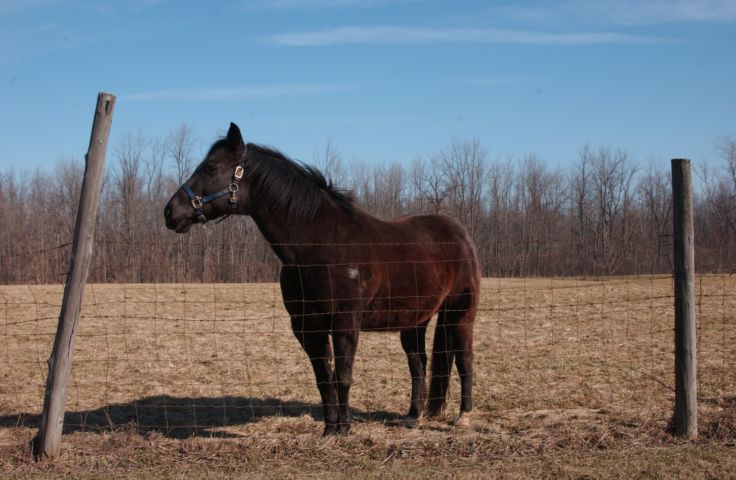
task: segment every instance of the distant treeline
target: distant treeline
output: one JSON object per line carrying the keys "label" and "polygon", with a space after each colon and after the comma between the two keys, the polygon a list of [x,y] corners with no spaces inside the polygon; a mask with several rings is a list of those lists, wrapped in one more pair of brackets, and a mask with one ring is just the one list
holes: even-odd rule
{"label": "distant treeline", "polygon": [[[485,276],[585,276],[671,273],[671,168],[668,159],[642,165],[622,150],[584,145],[576,158],[563,168],[551,167],[533,153],[520,158],[492,159],[478,140],[456,140],[428,158],[377,165],[358,161],[346,162],[330,143],[308,161],[330,175],[336,185],[354,190],[357,201],[379,217],[387,218],[423,212],[441,212],[461,220],[475,239]],[[165,203],[200,160],[201,146],[192,130],[184,124],[160,140],[128,134],[111,147],[96,231],[96,240],[90,282],[221,282],[272,281],[277,278],[278,262],[250,219],[236,216],[208,229],[195,228],[186,236],[167,231],[162,214]],[[53,169],[0,172],[0,283],[60,283],[65,277],[84,166],[79,159],[61,159]],[[701,273],[733,273],[736,269],[736,137],[725,137],[717,144],[719,155],[710,162],[694,159],[696,239],[696,270]]]}

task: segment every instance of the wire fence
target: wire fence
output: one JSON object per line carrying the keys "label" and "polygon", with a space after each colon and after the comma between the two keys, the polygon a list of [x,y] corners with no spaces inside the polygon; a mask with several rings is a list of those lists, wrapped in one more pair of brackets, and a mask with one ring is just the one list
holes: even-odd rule
{"label": "wire fence", "polygon": [[[322,407],[309,360],[294,337],[278,283],[197,283],[105,284],[88,284],[79,327],[67,403],[65,431],[133,429],[142,432],[157,430],[174,437],[245,435],[270,419],[312,417],[321,419]],[[476,423],[490,425],[494,418],[535,415],[553,410],[622,411],[661,418],[669,414],[674,396],[673,281],[670,275],[641,275],[621,277],[483,278],[474,330],[474,398]],[[57,325],[63,290],[63,284],[35,285],[32,278],[25,284],[0,286],[0,427],[37,426],[41,412],[49,357]],[[699,391],[701,408],[708,409],[734,399],[736,383],[736,275],[697,275],[697,284]],[[396,333],[361,333],[354,369],[350,403],[357,423],[394,423],[408,410],[411,386],[405,355]],[[2,262],[44,262],[44,256],[65,254],[66,244],[39,252],[23,252]],[[459,380],[454,372],[447,409],[447,420],[458,414]],[[395,292],[396,298],[413,292]],[[434,320],[427,334],[432,339]]]}

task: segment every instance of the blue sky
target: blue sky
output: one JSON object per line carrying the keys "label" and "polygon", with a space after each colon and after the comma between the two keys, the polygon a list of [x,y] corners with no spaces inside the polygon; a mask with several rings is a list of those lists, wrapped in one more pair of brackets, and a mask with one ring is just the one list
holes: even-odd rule
{"label": "blue sky", "polygon": [[0,171],[50,166],[60,157],[82,157],[86,150],[96,93],[102,89],[118,96],[111,137],[113,147],[127,131],[158,138],[185,122],[195,130],[204,149],[235,120],[248,140],[275,146],[291,156],[308,161],[329,139],[348,160],[408,162],[419,155],[427,156],[457,138],[478,138],[493,157],[534,153],[553,165],[569,165],[585,143],[628,150],[640,162],[686,156],[697,161],[715,159],[718,136],[736,133],[736,0],[591,0],[529,1],[357,0],[273,0],[201,2],[156,0],[0,0]]}

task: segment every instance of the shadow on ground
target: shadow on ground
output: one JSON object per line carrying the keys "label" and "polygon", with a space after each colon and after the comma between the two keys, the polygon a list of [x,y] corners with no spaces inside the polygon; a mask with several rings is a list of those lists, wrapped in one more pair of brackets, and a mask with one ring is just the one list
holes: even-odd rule
{"label": "shadow on ground", "polygon": [[[177,397],[162,395],[147,397],[128,403],[108,405],[94,410],[65,412],[64,433],[87,431],[114,431],[122,429],[132,429],[142,435],[152,432],[158,432],[170,438],[182,439],[196,436],[234,438],[239,435],[220,429],[253,423],[267,417],[297,417],[309,415],[316,421],[322,421],[322,406],[299,401],[270,398],[229,397]],[[376,422],[386,424],[397,424],[402,415],[384,411],[367,412],[351,409],[353,420],[359,422]],[[39,414],[0,415],[0,428],[24,426],[37,429],[42,418]]]}

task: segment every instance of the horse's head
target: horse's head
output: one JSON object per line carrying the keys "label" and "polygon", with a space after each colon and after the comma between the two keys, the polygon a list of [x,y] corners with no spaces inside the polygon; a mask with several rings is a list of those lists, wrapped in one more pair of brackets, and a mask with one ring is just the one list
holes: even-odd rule
{"label": "horse's head", "polygon": [[234,213],[242,213],[246,212],[249,194],[246,184],[243,180],[246,149],[240,130],[235,124],[231,123],[227,136],[214,144],[207,155],[192,175],[175,193],[166,206],[164,213],[167,227],[179,233],[186,233],[194,223],[202,223]]}

